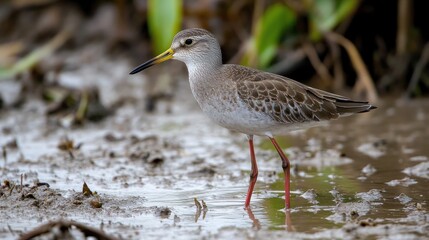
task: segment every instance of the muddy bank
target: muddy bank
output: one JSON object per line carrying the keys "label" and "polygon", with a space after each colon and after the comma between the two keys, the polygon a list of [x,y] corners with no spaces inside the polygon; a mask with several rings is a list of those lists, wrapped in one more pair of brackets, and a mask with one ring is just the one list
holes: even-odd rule
{"label": "muddy bank", "polygon": [[[428,160],[429,155],[426,140],[429,136],[427,125],[429,101],[425,100],[409,102],[387,101],[381,102],[377,111],[332,122],[329,126],[293,133],[278,140],[294,165],[292,180],[292,209],[288,217],[284,212],[283,179],[280,160],[274,150],[265,139],[257,138],[256,150],[260,173],[251,205],[253,210],[247,213],[243,208],[250,169],[250,164],[245,136],[215,126],[202,114],[193,101],[186,81],[180,81],[175,100],[164,104],[170,106],[152,114],[143,113],[143,102],[126,103],[100,122],[68,127],[52,125],[51,117],[45,114],[45,104],[36,99],[26,102],[21,108],[5,110],[1,113],[0,127],[2,132],[0,142],[4,152],[1,164],[0,213],[0,238],[14,239],[40,225],[56,219],[72,220],[103,231],[111,236],[124,239],[150,239],[179,237],[184,239],[215,238],[235,238],[240,239],[267,238],[280,239],[286,236],[298,238],[326,238],[381,237],[410,238],[429,237],[429,216],[427,212]],[[194,201],[206,202],[207,212],[199,212]],[[85,196],[82,191],[84,181],[96,195]],[[82,236],[75,229],[72,234]]]}

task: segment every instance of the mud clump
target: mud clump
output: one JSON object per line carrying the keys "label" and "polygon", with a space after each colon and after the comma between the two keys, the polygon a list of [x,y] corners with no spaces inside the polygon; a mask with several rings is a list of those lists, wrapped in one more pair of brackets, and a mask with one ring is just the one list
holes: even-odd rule
{"label": "mud clump", "polygon": [[155,214],[160,217],[160,218],[165,219],[169,218],[172,212],[170,208],[166,207],[157,207],[155,210]]}

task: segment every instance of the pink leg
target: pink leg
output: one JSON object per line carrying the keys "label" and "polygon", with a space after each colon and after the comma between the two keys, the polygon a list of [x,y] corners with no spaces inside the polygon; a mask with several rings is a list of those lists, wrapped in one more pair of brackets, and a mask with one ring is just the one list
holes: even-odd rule
{"label": "pink leg", "polygon": [[254,151],[253,139],[253,135],[248,135],[248,139],[250,152],[251,162],[251,166],[250,181],[248,190],[245,202],[245,208],[248,209],[255,184],[257,180],[258,173],[258,169],[256,161],[256,159]]}
{"label": "pink leg", "polygon": [[285,205],[286,209],[290,209],[290,163],[288,159],[274,138],[269,138],[276,149],[282,160],[282,166],[284,173],[285,195]]}

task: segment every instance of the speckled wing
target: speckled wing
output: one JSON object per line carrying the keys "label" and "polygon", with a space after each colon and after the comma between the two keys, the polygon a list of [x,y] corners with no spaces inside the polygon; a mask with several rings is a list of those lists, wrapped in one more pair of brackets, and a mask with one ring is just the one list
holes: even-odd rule
{"label": "speckled wing", "polygon": [[309,87],[293,80],[277,75],[258,71],[253,74],[245,76],[241,79],[236,79],[237,89],[238,94],[242,101],[246,103],[250,108],[258,112],[262,112],[268,115],[273,119],[281,123],[298,123],[319,121],[335,119],[342,115],[349,115],[355,113],[368,111],[374,107],[370,105],[366,102],[354,101],[342,96]]}

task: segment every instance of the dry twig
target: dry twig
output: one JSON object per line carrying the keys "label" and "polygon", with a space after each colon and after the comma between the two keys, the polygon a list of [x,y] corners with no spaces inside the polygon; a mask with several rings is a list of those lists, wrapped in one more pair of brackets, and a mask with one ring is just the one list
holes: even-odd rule
{"label": "dry twig", "polygon": [[429,60],[429,42],[425,44],[425,45],[420,58],[416,65],[415,69],[414,70],[409,84],[406,92],[406,96],[409,97],[412,95],[413,91],[415,91],[416,88],[419,80],[423,71]]}
{"label": "dry twig", "polygon": [[397,19],[398,29],[396,39],[396,54],[398,55],[402,55],[406,53],[407,52],[408,38],[408,33],[410,28],[411,18],[412,0],[399,0],[398,3],[398,15]]}
{"label": "dry twig", "polygon": [[358,79],[353,90],[358,94],[362,91],[365,91],[367,95],[369,101],[375,102],[379,98],[372,79],[358,51],[355,45],[350,41],[344,37],[336,33],[332,32],[327,32],[326,37],[327,39],[336,43],[344,47],[348,54],[355,69],[358,76]]}
{"label": "dry twig", "polygon": [[64,231],[74,227],[81,231],[85,237],[93,237],[100,240],[116,240],[117,238],[108,235],[102,231],[98,229],[91,227],[87,226],[83,224],[72,221],[62,220],[58,220],[56,221],[52,221],[37,227],[34,229],[20,236],[19,240],[29,240],[47,233],[51,232],[54,228],[58,228]]}
{"label": "dry twig", "polygon": [[327,82],[331,82],[333,78],[326,67],[322,62],[319,57],[314,45],[309,43],[305,43],[303,47],[304,51],[306,54],[311,64],[316,71],[317,73],[323,81]]}

